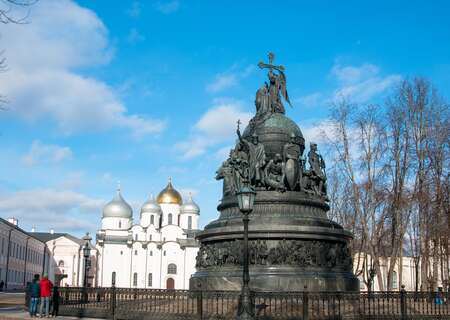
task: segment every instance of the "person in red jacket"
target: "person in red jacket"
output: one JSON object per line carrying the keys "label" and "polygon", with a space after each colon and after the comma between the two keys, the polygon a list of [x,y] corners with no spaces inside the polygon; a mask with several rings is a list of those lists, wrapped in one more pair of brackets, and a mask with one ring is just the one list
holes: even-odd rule
{"label": "person in red jacket", "polygon": [[45,316],[49,318],[49,305],[52,292],[53,285],[51,281],[49,279],[48,281],[48,276],[45,272],[42,279],[39,284],[40,286],[40,295],[41,299],[40,310],[40,316],[43,317],[44,315],[43,311],[44,309],[44,303],[45,305]]}

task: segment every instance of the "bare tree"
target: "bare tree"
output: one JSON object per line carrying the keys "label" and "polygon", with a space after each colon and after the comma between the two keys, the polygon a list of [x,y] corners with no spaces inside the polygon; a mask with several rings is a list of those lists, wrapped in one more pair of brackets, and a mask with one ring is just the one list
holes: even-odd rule
{"label": "bare tree", "polygon": [[416,273],[416,289],[419,289],[419,279],[423,290],[436,287],[437,282],[449,283],[448,275],[450,250],[449,245],[450,220],[449,205],[449,143],[450,131],[448,106],[425,79],[404,80],[382,106],[356,106],[343,99],[333,106],[331,116],[333,127],[327,134],[331,163],[329,175],[331,207],[330,216],[355,234],[355,240],[352,244],[352,249],[361,254],[356,260],[363,280],[370,286],[369,270],[375,268],[379,289],[393,290],[394,271],[399,268],[399,281],[402,281],[402,260],[404,249],[413,257]]}
{"label": "bare tree", "polygon": [[[27,19],[29,14],[28,10],[24,15],[22,10],[26,9],[36,3],[39,0],[0,0],[0,23],[5,24],[13,23],[16,24],[20,24],[27,23]],[[0,51],[0,73],[7,71],[6,59],[4,56],[4,51]],[[0,110],[4,110],[7,102],[6,96],[0,95]],[[19,15],[14,11],[19,8],[20,13]]]}
{"label": "bare tree", "polygon": [[[364,277],[372,267],[376,270],[379,282],[379,287],[383,288],[382,275],[379,263],[380,245],[383,235],[383,227],[385,219],[383,208],[384,204],[382,200],[384,177],[386,169],[383,162],[385,143],[385,135],[379,116],[378,108],[373,105],[359,107],[342,100],[335,105],[332,112],[332,121],[334,128],[328,135],[329,144],[334,152],[333,166],[338,172],[334,175],[341,177],[337,180],[344,185],[345,190],[341,208],[346,207],[347,217],[343,217],[347,223],[346,227],[354,232],[356,240],[352,249],[356,251],[370,254],[373,264],[366,261],[367,254],[363,256],[362,273]],[[361,261],[358,256],[357,261]]]}
{"label": "bare tree", "polygon": [[0,23],[6,24],[11,23],[27,23],[28,13],[27,11],[25,15],[16,16],[15,10],[20,9],[21,12],[23,12],[23,9],[31,6],[39,0],[0,0]]}

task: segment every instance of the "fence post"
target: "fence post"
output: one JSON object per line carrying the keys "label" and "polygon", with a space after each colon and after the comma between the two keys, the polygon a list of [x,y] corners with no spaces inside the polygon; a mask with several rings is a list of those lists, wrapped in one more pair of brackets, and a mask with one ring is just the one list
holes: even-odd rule
{"label": "fence post", "polygon": [[406,320],[407,318],[407,309],[406,292],[405,287],[403,284],[401,287],[400,294],[401,312],[401,318],[402,320]]}
{"label": "fence post", "polygon": [[202,292],[201,290],[197,292],[197,313],[200,320],[204,319],[203,318],[203,297]]}
{"label": "fence post", "polygon": [[113,282],[111,289],[111,311],[111,319],[115,320],[116,318],[116,288],[114,283]]}
{"label": "fence post", "polygon": [[309,299],[307,290],[307,286],[305,284],[303,294],[303,319],[301,320],[307,320],[309,319],[308,306],[309,302],[308,299]]}

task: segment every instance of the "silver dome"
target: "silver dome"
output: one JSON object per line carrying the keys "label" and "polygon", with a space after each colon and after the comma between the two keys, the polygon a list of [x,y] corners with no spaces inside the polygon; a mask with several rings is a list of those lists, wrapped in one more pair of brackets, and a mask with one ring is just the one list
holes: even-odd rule
{"label": "silver dome", "polygon": [[131,219],[132,217],[132,209],[130,205],[124,200],[121,194],[120,188],[118,188],[115,197],[108,203],[107,203],[103,209],[103,218],[111,217],[120,218],[127,218]]}
{"label": "silver dome", "polygon": [[190,192],[189,195],[188,199],[181,207],[181,213],[193,213],[198,214],[200,213],[200,209],[198,205],[193,201],[192,195]]}
{"label": "silver dome", "polygon": [[141,210],[141,214],[144,213],[161,213],[161,208],[159,204],[158,204],[153,196],[154,195],[150,195],[149,199],[143,204]]}

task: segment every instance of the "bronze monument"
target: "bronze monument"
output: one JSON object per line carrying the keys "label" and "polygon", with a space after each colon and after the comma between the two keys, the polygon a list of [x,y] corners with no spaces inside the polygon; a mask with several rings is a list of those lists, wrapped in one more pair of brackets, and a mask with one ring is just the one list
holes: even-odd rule
{"label": "bronze monument", "polygon": [[325,163],[318,151],[317,145],[312,142],[306,160],[304,156],[305,141],[298,125],[286,116],[282,98],[290,105],[283,66],[273,65],[274,55],[270,52],[268,64],[260,62],[257,66],[268,70],[268,81],[257,91],[255,101],[256,113],[242,134],[238,125],[237,132],[238,142],[218,171],[215,179],[223,179],[223,196],[218,208],[220,215],[218,219],[209,223],[197,237],[201,243],[197,259],[197,272],[191,277],[191,289],[218,290],[240,290],[242,282],[243,238],[243,225],[235,194],[244,184],[249,184],[257,193],[253,211],[250,215],[249,236],[250,288],[257,291],[302,291],[306,285],[310,291],[359,291],[359,282],[352,272],[352,258],[347,243],[353,236],[326,216],[329,209],[326,185]]}

